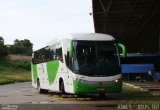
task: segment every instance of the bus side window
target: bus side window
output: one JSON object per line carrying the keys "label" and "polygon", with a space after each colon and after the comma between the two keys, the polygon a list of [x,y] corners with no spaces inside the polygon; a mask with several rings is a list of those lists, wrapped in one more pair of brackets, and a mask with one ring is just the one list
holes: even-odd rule
{"label": "bus side window", "polygon": [[34,56],[32,60],[32,63],[35,64],[39,63],[38,60],[38,56],[39,56],[37,52],[37,50],[34,54]]}
{"label": "bus side window", "polygon": [[62,52],[62,48],[58,48],[60,49],[56,49],[56,54],[57,60],[61,60],[59,61],[63,62]]}
{"label": "bus side window", "polygon": [[36,62],[36,54],[34,53],[32,53],[32,63],[35,64]]}
{"label": "bus side window", "polygon": [[42,62],[45,62],[45,55],[40,56],[42,57]]}
{"label": "bus side window", "polygon": [[70,57],[69,55],[69,51],[67,51],[67,57],[65,54],[66,58],[66,64],[69,69],[73,70],[73,57]]}

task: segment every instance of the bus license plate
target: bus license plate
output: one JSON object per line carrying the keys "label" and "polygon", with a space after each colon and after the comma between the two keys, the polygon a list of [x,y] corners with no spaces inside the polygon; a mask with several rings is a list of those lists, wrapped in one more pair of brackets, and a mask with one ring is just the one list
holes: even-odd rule
{"label": "bus license plate", "polygon": [[106,89],[104,88],[97,88],[98,91],[104,91]]}

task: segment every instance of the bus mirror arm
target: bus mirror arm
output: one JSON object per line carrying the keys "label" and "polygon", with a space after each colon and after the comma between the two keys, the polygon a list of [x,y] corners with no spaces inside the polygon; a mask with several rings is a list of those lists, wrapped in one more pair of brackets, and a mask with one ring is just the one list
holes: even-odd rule
{"label": "bus mirror arm", "polygon": [[126,49],[125,45],[124,45],[120,43],[118,43],[118,47],[123,51],[119,54],[123,57],[126,57],[127,55]]}

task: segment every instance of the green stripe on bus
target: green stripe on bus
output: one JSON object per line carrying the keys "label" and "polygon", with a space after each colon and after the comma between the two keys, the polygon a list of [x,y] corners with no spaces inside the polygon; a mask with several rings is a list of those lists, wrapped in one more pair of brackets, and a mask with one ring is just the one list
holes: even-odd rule
{"label": "green stripe on bus", "polygon": [[32,64],[33,74],[34,83],[38,82],[37,81],[37,66],[34,64]]}
{"label": "green stripe on bus", "polygon": [[73,82],[74,89],[74,93],[77,94],[93,93],[117,93],[121,92],[122,88],[122,82],[121,81],[119,82],[115,82],[114,84],[114,82],[111,84],[106,84],[101,86],[96,84],[87,84],[76,81]]}
{"label": "green stripe on bus", "polygon": [[49,83],[51,85],[54,81],[57,74],[58,69],[59,65],[59,61],[57,60],[53,61],[47,62],[47,70]]}

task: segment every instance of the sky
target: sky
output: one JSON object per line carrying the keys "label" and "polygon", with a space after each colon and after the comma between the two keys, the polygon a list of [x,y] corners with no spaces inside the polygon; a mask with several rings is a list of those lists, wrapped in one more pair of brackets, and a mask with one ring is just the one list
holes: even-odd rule
{"label": "sky", "polygon": [[29,39],[33,44],[33,50],[36,50],[43,47],[44,46],[50,41],[57,38],[58,37],[62,37],[62,35],[72,33],[90,33],[94,32],[93,17],[88,13],[92,13],[92,0],[0,0],[0,36],[4,37],[5,44],[13,44],[14,40],[17,39],[21,40],[25,39]]}

